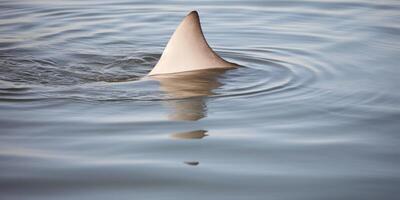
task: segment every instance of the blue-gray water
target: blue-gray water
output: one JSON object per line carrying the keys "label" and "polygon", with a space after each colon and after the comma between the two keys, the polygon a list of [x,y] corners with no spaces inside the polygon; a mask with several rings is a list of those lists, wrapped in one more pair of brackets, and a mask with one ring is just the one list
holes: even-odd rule
{"label": "blue-gray water", "polygon": [[[323,1],[204,1],[191,3],[184,1],[70,1],[28,1],[0,0],[0,199],[8,200],[137,199],[302,199],[399,199],[400,193],[400,1]],[[242,66],[234,70],[158,78],[143,78],[157,61],[167,41],[183,17],[193,8],[199,11],[205,35],[212,47],[223,57]]]}

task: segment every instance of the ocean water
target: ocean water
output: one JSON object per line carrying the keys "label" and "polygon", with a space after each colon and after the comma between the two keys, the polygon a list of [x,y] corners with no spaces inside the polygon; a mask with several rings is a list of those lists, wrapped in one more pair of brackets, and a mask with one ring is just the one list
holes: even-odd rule
{"label": "ocean water", "polygon": [[[299,200],[322,199],[400,199],[400,1],[335,0],[295,1],[130,1],[126,0],[106,1],[101,0],[85,1],[49,0],[27,1],[0,0],[0,199],[8,200],[137,199],[251,199],[270,200],[293,199]],[[225,71],[212,70],[157,78],[146,77],[159,58],[171,34],[186,14],[192,10],[199,12],[205,36],[211,46],[224,58],[241,66],[236,69]]]}

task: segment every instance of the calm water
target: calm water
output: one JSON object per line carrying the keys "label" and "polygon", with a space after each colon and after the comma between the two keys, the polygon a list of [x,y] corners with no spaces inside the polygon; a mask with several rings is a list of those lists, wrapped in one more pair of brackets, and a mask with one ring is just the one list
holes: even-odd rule
{"label": "calm water", "polygon": [[[400,1],[245,1],[205,1],[194,3],[183,1],[104,1],[28,1],[0,0],[0,199],[10,200],[33,199],[41,200],[66,199],[272,199],[398,199],[400,195]],[[193,8],[199,11],[206,37],[213,48],[223,57],[243,67],[227,71],[212,71],[154,78],[145,77],[157,61],[168,39],[183,17]]]}

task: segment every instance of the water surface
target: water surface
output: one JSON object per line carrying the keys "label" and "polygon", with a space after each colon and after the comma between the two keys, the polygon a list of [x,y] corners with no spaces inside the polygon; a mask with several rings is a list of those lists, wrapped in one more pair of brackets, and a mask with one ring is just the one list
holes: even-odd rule
{"label": "water surface", "polygon": [[[175,1],[76,1],[22,1],[0,0],[0,199],[67,199],[305,199],[397,199],[400,195],[400,92],[399,70],[400,46],[400,3],[396,1],[226,1],[217,0],[197,2]],[[212,47],[224,58],[243,67],[226,71],[210,71],[152,78],[145,77],[158,60],[167,41],[182,18],[193,8],[199,11],[205,35]]]}

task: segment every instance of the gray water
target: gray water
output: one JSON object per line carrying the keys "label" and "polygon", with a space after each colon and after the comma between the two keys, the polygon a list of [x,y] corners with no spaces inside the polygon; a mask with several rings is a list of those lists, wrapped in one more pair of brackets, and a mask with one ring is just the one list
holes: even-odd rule
{"label": "gray water", "polygon": [[[0,0],[0,197],[5,200],[138,199],[336,199],[398,199],[400,195],[400,42],[400,1],[322,1],[205,1],[197,2],[175,1],[49,1],[28,1]],[[226,60],[239,64],[240,68],[227,71],[210,71],[155,78],[145,76],[157,62],[167,41],[183,17],[194,8],[199,11],[205,35],[211,46]]]}

